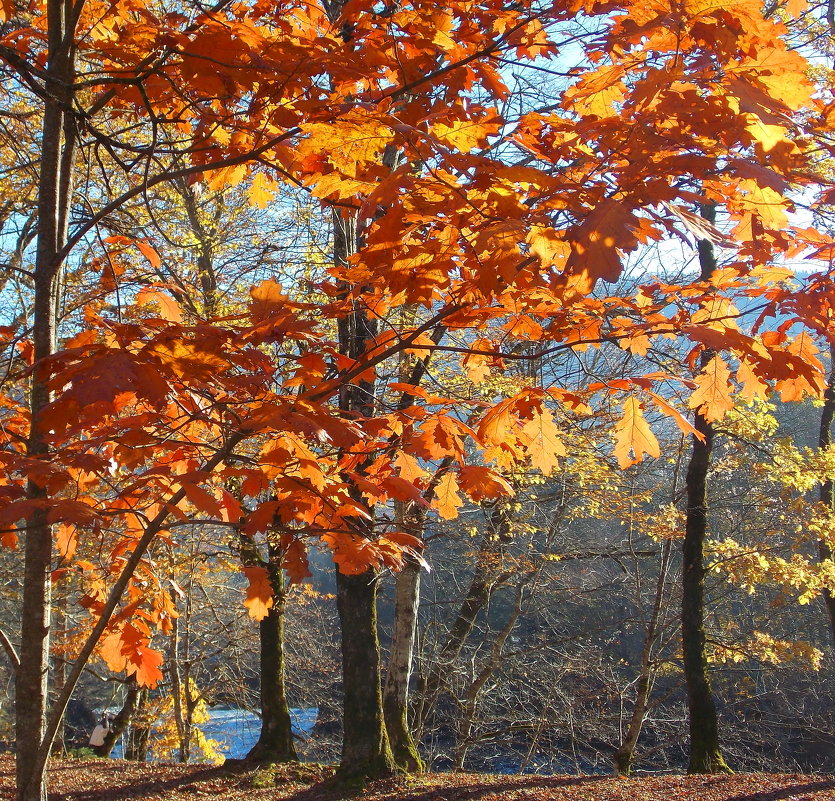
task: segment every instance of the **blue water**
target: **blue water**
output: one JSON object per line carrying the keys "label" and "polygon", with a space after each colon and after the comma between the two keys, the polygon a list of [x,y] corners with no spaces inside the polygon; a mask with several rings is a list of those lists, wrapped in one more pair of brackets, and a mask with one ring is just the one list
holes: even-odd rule
{"label": "blue water", "polygon": [[[206,737],[222,743],[220,750],[226,758],[244,758],[256,741],[260,731],[261,722],[259,717],[250,711],[232,707],[216,707],[209,710],[209,721],[199,725]],[[294,733],[308,735],[315,724],[317,712],[316,708],[290,709]]]}
{"label": "blue water", "polygon": [[[209,718],[207,722],[198,725],[206,737],[221,743],[219,750],[225,758],[243,759],[258,739],[261,723],[260,718],[253,712],[239,708],[218,706],[208,710]],[[303,736],[309,735],[315,723],[318,710],[314,708],[290,709],[294,733]],[[122,745],[120,741],[114,748],[112,754],[114,758],[122,758]]]}

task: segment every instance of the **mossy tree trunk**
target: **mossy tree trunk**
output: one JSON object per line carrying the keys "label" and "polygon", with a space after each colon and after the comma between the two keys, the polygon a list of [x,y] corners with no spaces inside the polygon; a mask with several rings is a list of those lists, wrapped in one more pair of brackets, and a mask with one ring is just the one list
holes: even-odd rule
{"label": "mossy tree trunk", "polygon": [[[377,627],[377,574],[372,568],[358,575],[346,575],[336,568],[337,604],[340,627],[343,685],[343,742],[339,778],[348,780],[374,778],[392,773],[396,768],[385,725],[382,702],[380,651]],[[354,306],[338,324],[339,351],[353,359],[359,359],[378,332],[376,321],[354,300]],[[333,260],[337,267],[346,267],[351,254],[356,252],[359,234],[355,212],[333,209]],[[370,379],[343,386],[339,398],[340,408],[349,416],[362,419],[372,417],[375,411],[375,380]],[[354,486],[351,499],[368,508],[368,520],[358,520],[354,525],[358,538],[374,538],[374,508],[368,505],[359,489]],[[361,463],[356,469],[360,473],[365,467]],[[350,287],[345,286],[346,301]]]}
{"label": "mossy tree trunk", "polygon": [[262,762],[274,763],[298,761],[293,738],[290,710],[286,692],[285,666],[284,629],[286,606],[286,589],[281,548],[271,542],[268,547],[268,560],[266,565],[273,593],[273,604],[268,613],[259,623],[260,665],[260,694],[261,728],[258,740],[248,754],[246,759]]}
{"label": "mossy tree trunk", "polygon": [[387,734],[382,707],[379,646],[377,627],[377,577],[373,571],[367,571],[359,575],[346,575],[337,571],[337,604],[341,630],[343,692],[343,744],[339,774],[344,778],[371,778],[391,774],[396,768]]}

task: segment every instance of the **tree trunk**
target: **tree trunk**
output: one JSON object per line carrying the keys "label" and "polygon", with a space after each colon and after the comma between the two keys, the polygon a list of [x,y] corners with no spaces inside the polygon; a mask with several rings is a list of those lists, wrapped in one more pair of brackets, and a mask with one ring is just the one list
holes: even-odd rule
{"label": "tree trunk", "polygon": [[[61,266],[60,254],[65,242],[71,192],[71,171],[75,139],[71,117],[65,117],[64,109],[71,107],[71,88],[73,77],[73,3],[69,0],[49,0],[47,5],[48,53],[38,186],[38,227],[34,281],[33,347],[35,363],[30,390],[31,425],[26,454],[34,460],[49,460],[49,448],[45,436],[48,427],[42,419],[42,413],[51,400],[47,384],[48,376],[44,360],[54,353]],[[20,660],[15,687],[16,784],[18,801],[46,801],[45,771],[38,756],[43,744],[47,711],[51,590],[52,529],[46,507],[40,507],[27,520],[25,537]],[[47,489],[30,478],[26,495],[35,502],[48,499]]]}
{"label": "tree trunk", "polygon": [[100,757],[109,757],[116,743],[128,727],[136,708],[139,694],[139,687],[134,675],[127,680],[125,698],[121,708],[111,723],[102,745],[93,747],[93,751]]}
{"label": "tree trunk", "polygon": [[346,778],[371,778],[391,774],[395,766],[384,722],[380,676],[380,663],[376,605],[377,576],[370,570],[358,575],[347,575],[337,571],[337,605],[340,623],[342,651],[344,729],[342,755],[339,773]]}
{"label": "tree trunk", "polygon": [[[343,683],[343,742],[339,776],[347,779],[379,777],[393,772],[395,765],[384,722],[376,603],[377,579],[375,571],[370,569],[359,575],[346,575],[337,570],[336,577],[338,610],[340,625]],[[357,302],[354,307],[338,324],[339,351],[353,359],[360,359],[368,343],[377,335],[377,323]],[[332,214],[333,226],[333,258],[335,266],[346,267],[350,256],[357,251],[358,232],[355,214],[334,209]],[[375,411],[375,379],[341,386],[339,400],[340,407],[346,414],[361,418],[372,417]],[[374,538],[373,507],[369,507],[369,520],[356,522],[357,536]],[[355,488],[352,494],[354,502],[367,505],[360,491]],[[361,463],[356,469],[360,472],[365,468]],[[345,285],[346,301],[350,288]]]}
{"label": "tree trunk", "polygon": [[[682,611],[681,616],[684,670],[688,693],[690,748],[689,773],[731,772],[722,756],[719,741],[718,717],[709,677],[704,624],[704,584],[706,572],[704,561],[704,546],[707,535],[707,478],[714,437],[714,426],[697,410],[693,425],[703,438],[692,437],[692,452],[686,475],[687,506],[682,571]],[[706,281],[717,267],[712,244],[707,240],[699,240],[699,255],[702,279]],[[712,224],[715,220],[715,207],[704,206],[701,213]],[[701,363],[704,367],[715,354],[706,350],[702,355]]]}
{"label": "tree trunk", "polygon": [[292,731],[290,710],[286,695],[285,672],[284,623],[286,604],[286,592],[281,550],[270,544],[267,567],[273,592],[273,604],[266,617],[259,622],[260,664],[260,692],[261,726],[259,739],[247,755],[247,760],[274,763],[298,761]]}
{"label": "tree trunk", "polygon": [[[835,346],[831,346],[830,350],[832,364],[821,415],[818,446],[820,450],[830,449],[832,443],[831,429],[835,415]],[[822,594],[824,603],[828,616],[832,640],[833,650],[835,654],[835,594],[828,588],[824,588]],[[827,480],[820,487],[820,501],[830,509],[835,510],[835,482]],[[819,558],[821,562],[832,560],[835,556],[830,546],[823,538],[818,541]]]}
{"label": "tree trunk", "polygon": [[420,589],[420,565],[413,559],[407,558],[401,571],[396,577],[394,619],[391,648],[383,695],[383,707],[386,726],[394,758],[399,767],[410,772],[419,772],[424,769],[408,724],[409,688],[416,631]]}

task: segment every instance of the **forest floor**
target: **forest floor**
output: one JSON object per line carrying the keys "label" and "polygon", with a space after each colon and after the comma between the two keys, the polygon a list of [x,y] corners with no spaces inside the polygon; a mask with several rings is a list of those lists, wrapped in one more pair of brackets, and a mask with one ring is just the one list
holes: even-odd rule
{"label": "forest floor", "polygon": [[[423,776],[398,777],[374,782],[355,796],[367,801],[676,801],[835,801],[835,776],[768,774],[738,774],[730,776],[648,776],[631,779],[591,776],[555,776],[435,773]],[[228,768],[199,765],[140,764],[116,760],[66,760],[54,761],[49,774],[49,801],[250,801],[329,801],[347,796],[327,781],[333,769],[313,765],[279,766],[258,769],[236,765]],[[14,797],[14,767],[12,758],[0,756],[0,800]]]}

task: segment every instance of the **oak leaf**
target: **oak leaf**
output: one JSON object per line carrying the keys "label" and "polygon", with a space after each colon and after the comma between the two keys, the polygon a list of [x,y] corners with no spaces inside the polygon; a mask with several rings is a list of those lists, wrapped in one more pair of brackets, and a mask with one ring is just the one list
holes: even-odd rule
{"label": "oak leaf", "polygon": [[543,408],[522,426],[522,432],[526,440],[526,444],[532,467],[539,470],[546,476],[550,476],[558,466],[558,457],[566,457],[566,451],[557,426],[550,411]]}
{"label": "oak leaf", "polygon": [[259,621],[266,617],[273,604],[273,592],[267,569],[262,566],[246,566],[242,568],[249,583],[244,604],[251,618]]}
{"label": "oak leaf", "polygon": [[458,515],[458,509],[463,505],[463,501],[458,493],[459,487],[455,474],[451,471],[447,471],[440,480],[436,486],[434,495],[431,506],[436,509],[440,517],[447,520],[456,518]]}
{"label": "oak leaf", "polygon": [[715,355],[705,366],[701,373],[695,379],[697,387],[688,401],[689,408],[698,410],[710,423],[721,420],[734,405],[731,393],[730,371],[727,365],[719,355]]}
{"label": "oak leaf", "polygon": [[459,473],[461,488],[472,500],[478,502],[482,500],[504,497],[512,497],[515,493],[513,487],[501,475],[487,467],[474,465],[462,466]]}
{"label": "oak leaf", "polygon": [[615,444],[614,453],[618,461],[619,466],[623,469],[642,461],[645,454],[657,459],[660,455],[660,447],[658,442],[643,415],[641,403],[634,397],[628,397],[623,405],[623,415],[615,426]]}
{"label": "oak leaf", "polygon": [[583,279],[583,287],[590,289],[599,278],[611,282],[616,281],[622,270],[621,252],[634,250],[639,244],[637,233],[639,221],[632,211],[618,200],[607,198],[597,205],[570,234],[572,250],[566,264],[566,271]]}

